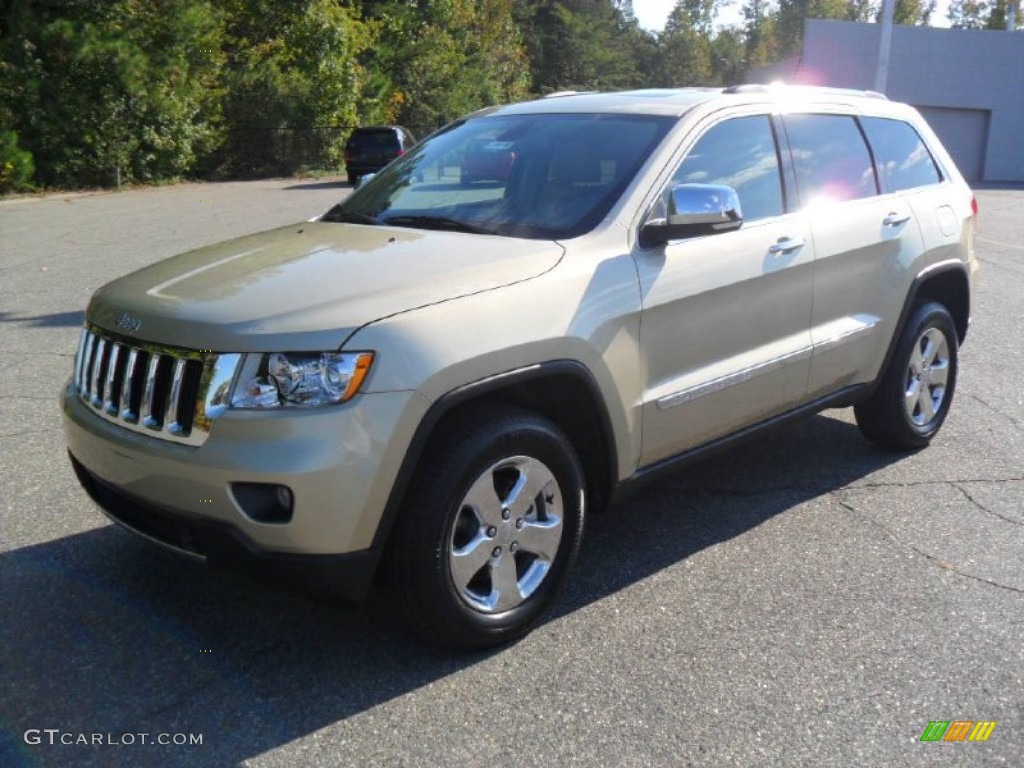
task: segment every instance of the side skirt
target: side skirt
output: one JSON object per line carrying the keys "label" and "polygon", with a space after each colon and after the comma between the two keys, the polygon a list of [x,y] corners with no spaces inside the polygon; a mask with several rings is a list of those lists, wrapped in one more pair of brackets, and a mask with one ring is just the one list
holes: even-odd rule
{"label": "side skirt", "polygon": [[771,430],[813,415],[828,408],[850,406],[869,394],[874,386],[874,382],[852,385],[756,424],[649,465],[640,468],[630,477],[620,482],[613,492],[612,502],[618,502],[640,489],[648,483],[689,464],[694,463],[724,451],[738,444],[754,438]]}

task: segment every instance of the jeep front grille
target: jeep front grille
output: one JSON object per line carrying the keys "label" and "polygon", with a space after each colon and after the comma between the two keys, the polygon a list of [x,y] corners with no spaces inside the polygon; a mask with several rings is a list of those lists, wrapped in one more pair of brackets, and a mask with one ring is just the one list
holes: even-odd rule
{"label": "jeep front grille", "polygon": [[83,329],[75,361],[74,385],[80,399],[106,420],[133,431],[183,444],[198,446],[205,442],[213,420],[227,408],[232,380],[240,358],[238,354],[217,354],[169,347],[118,337],[94,326],[87,326]]}

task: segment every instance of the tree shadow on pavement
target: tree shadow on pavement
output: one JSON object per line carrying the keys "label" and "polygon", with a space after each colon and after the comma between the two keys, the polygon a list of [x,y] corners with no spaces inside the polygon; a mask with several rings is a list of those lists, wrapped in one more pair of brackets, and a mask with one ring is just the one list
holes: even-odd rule
{"label": "tree shadow on pavement", "polygon": [[286,190],[324,190],[333,188],[342,189],[351,189],[352,187],[347,181],[336,179],[335,180],[312,182],[304,182],[283,187]]}
{"label": "tree shadow on pavement", "polygon": [[0,312],[0,322],[12,322],[24,324],[32,327],[45,328],[68,327],[77,327],[83,324],[85,315],[83,310],[25,317],[5,312]]}

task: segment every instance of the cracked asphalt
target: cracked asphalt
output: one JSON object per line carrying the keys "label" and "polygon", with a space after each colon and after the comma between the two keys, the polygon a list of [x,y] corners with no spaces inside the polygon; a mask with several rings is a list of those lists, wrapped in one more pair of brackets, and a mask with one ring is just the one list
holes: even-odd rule
{"label": "cracked asphalt", "polygon": [[[521,643],[492,653],[455,656],[424,647],[407,637],[393,618],[394,598],[382,591],[364,610],[195,566],[110,526],[75,484],[64,452],[57,395],[70,370],[83,310],[92,291],[115,276],[190,247],[311,217],[349,191],[339,181],[274,181],[170,187],[0,202],[0,764],[7,766],[554,766],[1020,766],[1024,752],[1024,307],[1024,190],[980,190],[979,254],[984,269],[951,416],[930,449],[904,456],[878,451],[860,437],[849,411],[830,411],[661,480],[590,521],[580,562],[556,614]],[[920,743],[929,720],[996,720],[986,743]],[[164,735],[201,735],[200,745],[142,743]]]}

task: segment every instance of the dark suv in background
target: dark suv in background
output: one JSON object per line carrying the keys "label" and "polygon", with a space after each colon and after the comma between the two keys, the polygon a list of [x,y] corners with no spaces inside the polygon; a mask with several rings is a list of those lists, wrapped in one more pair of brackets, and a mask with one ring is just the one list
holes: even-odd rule
{"label": "dark suv in background", "polygon": [[351,134],[346,144],[345,153],[345,160],[348,182],[354,186],[362,175],[379,171],[392,160],[402,155],[417,142],[408,129],[398,126],[357,127]]}

